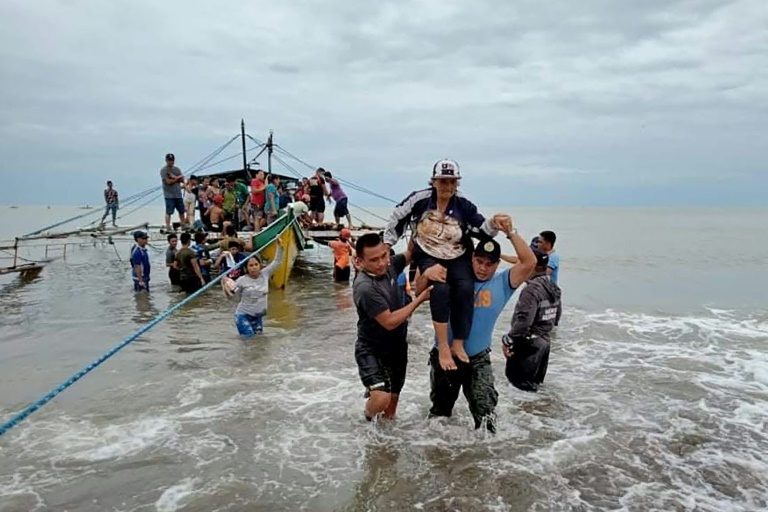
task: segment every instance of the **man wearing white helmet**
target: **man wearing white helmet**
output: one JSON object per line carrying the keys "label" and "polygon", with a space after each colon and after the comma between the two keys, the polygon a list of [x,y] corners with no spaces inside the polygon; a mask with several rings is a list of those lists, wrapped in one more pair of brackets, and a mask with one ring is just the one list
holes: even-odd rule
{"label": "man wearing white helmet", "polygon": [[[412,258],[422,273],[429,267],[438,264],[447,269],[446,282],[433,282],[434,287],[431,294],[430,308],[437,340],[440,367],[444,370],[456,370],[458,365],[470,362],[463,344],[471,329],[473,313],[474,281],[471,258],[473,246],[470,236],[479,236],[481,231],[487,236],[495,237],[500,229],[511,225],[510,217],[499,213],[491,219],[486,219],[473,203],[457,192],[458,182],[461,178],[459,166],[455,161],[445,159],[434,163],[430,188],[413,192],[396,206],[384,233],[384,242],[391,246],[395,244],[403,234],[407,226],[411,225],[415,245]],[[453,342],[449,345],[449,319]]]}

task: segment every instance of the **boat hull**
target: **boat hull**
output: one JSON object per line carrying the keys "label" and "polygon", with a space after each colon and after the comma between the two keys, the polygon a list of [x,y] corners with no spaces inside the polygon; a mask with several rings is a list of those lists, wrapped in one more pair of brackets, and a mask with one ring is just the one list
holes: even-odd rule
{"label": "boat hull", "polygon": [[252,241],[254,250],[261,250],[260,255],[266,260],[271,262],[275,258],[278,246],[277,239],[281,239],[284,249],[284,256],[282,264],[272,275],[270,284],[273,289],[284,289],[288,282],[292,269],[299,254],[306,247],[306,240],[298,220],[294,217],[293,212],[289,211],[264,228],[261,232],[253,236]]}

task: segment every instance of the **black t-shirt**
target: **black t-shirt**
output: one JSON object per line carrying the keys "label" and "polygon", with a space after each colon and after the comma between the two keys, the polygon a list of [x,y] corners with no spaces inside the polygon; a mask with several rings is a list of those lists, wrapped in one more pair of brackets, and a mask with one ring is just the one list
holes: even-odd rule
{"label": "black t-shirt", "polygon": [[390,331],[381,326],[374,318],[386,310],[395,311],[402,307],[400,291],[398,285],[398,277],[405,267],[405,256],[396,254],[392,259],[386,274],[380,278],[375,278],[362,271],[356,277],[353,286],[353,297],[358,315],[358,343],[364,344],[368,347],[380,352],[390,352],[397,349],[401,349],[406,342],[407,328],[407,322],[403,322],[401,325]]}

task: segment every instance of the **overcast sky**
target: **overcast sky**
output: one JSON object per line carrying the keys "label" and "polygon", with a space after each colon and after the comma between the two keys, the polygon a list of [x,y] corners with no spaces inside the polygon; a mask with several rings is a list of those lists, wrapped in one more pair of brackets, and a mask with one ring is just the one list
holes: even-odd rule
{"label": "overcast sky", "polygon": [[[183,171],[237,133],[243,116],[252,135],[263,140],[271,127],[279,144],[310,162],[397,200],[426,183],[434,160],[452,157],[461,163],[463,191],[479,205],[623,205],[668,204],[765,205],[768,110],[768,4],[765,0],[515,1],[496,0],[359,2],[330,0],[198,2],[180,1],[2,0],[0,8],[0,203],[75,204],[100,202],[104,180],[112,179],[123,196],[159,184],[158,170],[167,151],[174,152]],[[383,205],[380,201],[355,194],[358,204]]]}

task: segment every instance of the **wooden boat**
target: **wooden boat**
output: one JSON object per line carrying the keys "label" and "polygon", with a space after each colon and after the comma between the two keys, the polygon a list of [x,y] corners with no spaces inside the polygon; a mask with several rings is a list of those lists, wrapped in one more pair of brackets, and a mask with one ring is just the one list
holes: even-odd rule
{"label": "wooden boat", "polygon": [[289,207],[285,213],[252,237],[254,251],[261,249],[261,257],[269,261],[273,261],[277,252],[277,240],[279,239],[283,242],[284,252],[283,261],[279,269],[273,273],[270,284],[273,288],[284,289],[287,283],[296,260],[300,252],[304,250],[307,245],[307,240],[300,224],[292,211]]}

